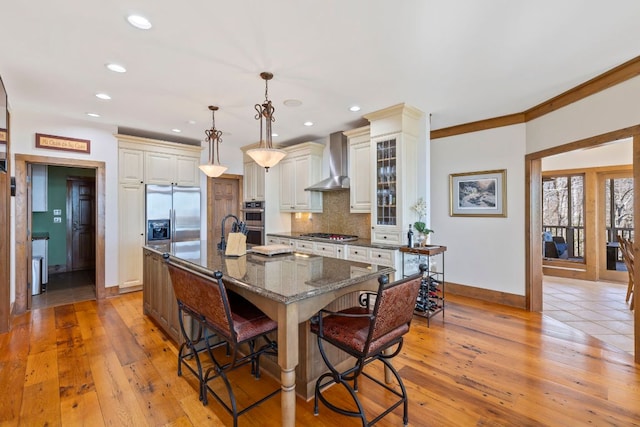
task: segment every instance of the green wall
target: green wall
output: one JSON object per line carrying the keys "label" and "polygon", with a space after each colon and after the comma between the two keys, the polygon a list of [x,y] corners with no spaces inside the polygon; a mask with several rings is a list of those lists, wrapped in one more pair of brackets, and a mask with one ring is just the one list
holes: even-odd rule
{"label": "green wall", "polygon": [[[95,177],[95,169],[76,168],[53,166],[48,166],[48,179],[47,212],[34,212],[32,215],[32,232],[49,232],[48,255],[48,266],[66,266],[66,226],[67,222],[66,209],[67,177],[72,176],[84,176]],[[60,209],[62,213],[61,215],[62,223],[53,223],[53,213],[54,209]]]}

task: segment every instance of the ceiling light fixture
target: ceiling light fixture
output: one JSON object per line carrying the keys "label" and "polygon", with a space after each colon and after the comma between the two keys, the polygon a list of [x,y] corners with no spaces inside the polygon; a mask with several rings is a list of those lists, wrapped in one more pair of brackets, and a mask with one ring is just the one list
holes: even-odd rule
{"label": "ceiling light fixture", "polygon": [[314,125],[314,123],[310,121],[306,121],[305,123],[304,121],[304,126],[305,126],[309,127]]}
{"label": "ceiling light fixture", "polygon": [[113,63],[106,64],[106,66],[109,70],[119,73],[124,73],[127,71],[125,67],[121,65]]}
{"label": "ceiling light fixture", "polygon": [[95,96],[100,99],[105,100],[110,100],[111,98],[108,94],[104,93],[97,93]]}
{"label": "ceiling light fixture", "polygon": [[[228,168],[220,164],[219,155],[219,144],[221,141],[222,132],[215,129],[215,113],[218,109],[217,105],[208,107],[212,112],[212,125],[211,129],[204,131],[207,137],[206,140],[209,144],[209,160],[208,164],[199,165],[200,170],[208,176],[213,178],[218,177],[224,173]],[[214,161],[214,157],[217,162],[216,165]]]}
{"label": "ceiling light fixture", "polygon": [[137,15],[129,15],[127,18],[128,22],[133,26],[139,29],[147,30],[151,28],[153,26],[152,25],[148,19],[144,17]]}
{"label": "ceiling light fixture", "polygon": [[352,112],[357,112],[361,110],[361,107],[357,105],[354,105],[349,108],[349,110]]}
{"label": "ceiling light fixture", "polygon": [[99,118],[100,116],[100,115],[96,113],[95,113],[90,112],[86,113],[86,115],[94,118]]}
{"label": "ceiling light fixture", "polygon": [[[287,155],[284,150],[273,148],[272,139],[273,132],[270,125],[275,121],[273,114],[275,110],[271,102],[268,98],[268,81],[273,78],[273,74],[268,72],[263,72],[259,75],[265,82],[265,101],[261,104],[255,104],[255,109],[257,112],[255,119],[260,121],[260,137],[259,148],[248,150],[247,153],[254,161],[268,172],[269,168],[274,166]],[[265,123],[265,130],[263,134],[263,119]]]}

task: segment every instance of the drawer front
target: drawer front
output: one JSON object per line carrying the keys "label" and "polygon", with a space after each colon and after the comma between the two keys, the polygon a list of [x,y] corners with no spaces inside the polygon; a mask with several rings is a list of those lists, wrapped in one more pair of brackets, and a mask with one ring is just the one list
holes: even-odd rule
{"label": "drawer front", "polygon": [[342,256],[343,250],[340,245],[330,244],[325,243],[321,242],[316,242],[315,247],[314,254],[318,255],[335,258],[341,258]]}
{"label": "drawer front", "polygon": [[309,241],[297,240],[295,242],[295,250],[298,252],[312,254],[314,251],[314,243]]}
{"label": "drawer front", "polygon": [[347,246],[347,252],[346,259],[360,262],[369,263],[370,261],[369,252],[370,252],[368,248],[361,247],[355,246]]}
{"label": "drawer front", "polygon": [[376,231],[374,230],[372,234],[372,241],[391,244],[402,244],[401,238],[401,234],[398,232],[392,232]]}
{"label": "drawer front", "polygon": [[370,259],[373,264],[375,264],[393,267],[395,263],[394,256],[394,252],[392,251],[380,249],[371,249]]}
{"label": "drawer front", "polygon": [[281,244],[281,240],[283,240],[279,237],[271,236],[267,236],[266,239],[266,241],[268,245],[275,244]]}

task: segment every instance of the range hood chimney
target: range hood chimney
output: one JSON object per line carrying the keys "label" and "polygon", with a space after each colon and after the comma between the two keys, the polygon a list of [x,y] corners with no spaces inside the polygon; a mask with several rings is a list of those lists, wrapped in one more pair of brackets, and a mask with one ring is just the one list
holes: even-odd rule
{"label": "range hood chimney", "polygon": [[319,192],[329,191],[346,190],[350,188],[350,180],[347,175],[348,163],[348,148],[347,137],[341,132],[330,134],[329,145],[329,165],[330,173],[329,177],[305,189],[305,191],[321,191]]}

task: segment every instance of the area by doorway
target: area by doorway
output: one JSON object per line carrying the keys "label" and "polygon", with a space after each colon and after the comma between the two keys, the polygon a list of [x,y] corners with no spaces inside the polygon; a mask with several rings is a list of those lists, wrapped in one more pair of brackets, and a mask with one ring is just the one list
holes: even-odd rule
{"label": "area by doorway", "polygon": [[[106,297],[105,284],[105,216],[104,212],[105,196],[105,162],[16,154],[15,159],[16,185],[16,220],[15,224],[16,236],[16,283],[26,285],[16,286],[16,298],[14,308],[16,315],[32,308],[33,284],[31,279],[32,235],[33,226],[31,213],[32,193],[29,171],[32,165],[46,165],[50,168],[59,168],[58,172],[64,175],[61,186],[62,201],[54,202],[55,206],[50,207],[45,221],[54,225],[59,225],[63,235],[59,240],[64,242],[64,250],[49,253],[58,257],[48,261],[52,274],[80,271],[93,280],[94,298],[101,299]],[[74,172],[67,174],[70,168]]]}

